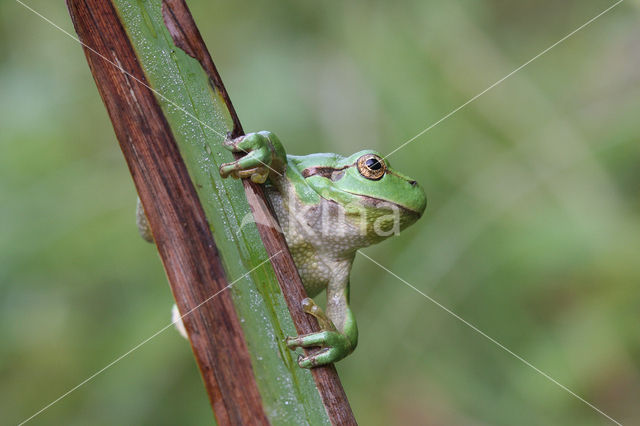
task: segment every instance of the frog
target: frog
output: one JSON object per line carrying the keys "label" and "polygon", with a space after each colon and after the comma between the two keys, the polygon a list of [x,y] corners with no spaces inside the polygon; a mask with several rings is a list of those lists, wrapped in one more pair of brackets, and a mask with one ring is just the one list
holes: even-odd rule
{"label": "frog", "polygon": [[[357,250],[380,242],[400,232],[416,222],[425,212],[427,201],[425,192],[416,181],[391,168],[388,160],[375,150],[363,150],[347,156],[334,153],[318,153],[300,156],[288,155],[277,135],[268,131],[260,131],[233,138],[226,138],[222,145],[229,151],[243,155],[235,160],[221,165],[218,172],[224,178],[248,179],[263,186],[265,195],[273,210],[303,284],[307,296],[302,302],[303,311],[317,319],[321,331],[287,338],[285,344],[290,350],[320,348],[307,355],[299,354],[297,362],[301,368],[312,368],[338,362],[353,352],[358,342],[358,330],[355,317],[350,305],[350,273]],[[138,202],[138,226],[144,238],[150,238],[148,225]],[[313,298],[326,290],[326,309],[322,309]],[[174,320],[180,330],[179,315],[174,306]]]}

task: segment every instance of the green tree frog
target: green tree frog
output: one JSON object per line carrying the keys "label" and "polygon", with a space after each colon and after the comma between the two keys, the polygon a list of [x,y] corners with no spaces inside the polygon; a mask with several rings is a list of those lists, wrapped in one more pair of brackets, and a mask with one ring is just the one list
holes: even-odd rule
{"label": "green tree frog", "polygon": [[[299,355],[298,364],[304,369],[335,362],[350,354],[357,347],[358,331],[354,315],[349,305],[349,274],[357,250],[379,242],[399,232],[419,219],[426,208],[426,196],[416,181],[391,169],[387,160],[373,150],[361,151],[347,157],[332,153],[323,153],[300,156],[287,155],[279,139],[272,132],[262,131],[223,142],[229,151],[247,154],[235,161],[220,166],[220,173],[223,177],[248,178],[257,183],[265,184],[265,193],[273,208],[308,296],[303,302],[303,310],[317,319],[321,328],[320,332],[286,338],[289,349],[317,347],[322,349],[308,356]],[[143,237],[150,239],[148,227],[140,205],[138,211],[138,224]],[[310,299],[326,289],[327,304],[325,312]]]}

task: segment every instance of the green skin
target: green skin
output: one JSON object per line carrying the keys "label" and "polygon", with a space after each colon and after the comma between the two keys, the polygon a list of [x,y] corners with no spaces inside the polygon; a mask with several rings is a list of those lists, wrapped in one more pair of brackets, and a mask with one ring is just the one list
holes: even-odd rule
{"label": "green skin", "polygon": [[[357,346],[358,332],[355,318],[349,306],[349,274],[357,250],[383,240],[412,224],[420,218],[426,207],[426,197],[421,187],[413,180],[391,169],[387,161],[375,151],[365,150],[346,157],[331,153],[296,156],[287,155],[279,139],[272,133],[263,131],[223,142],[229,151],[247,154],[238,160],[220,166],[220,173],[223,177],[248,178],[257,183],[266,184],[265,193],[273,207],[308,296],[313,297],[326,289],[327,293],[326,313],[309,298],[305,298],[302,303],[303,310],[317,319],[322,331],[288,338],[286,343],[289,349],[318,347],[322,349],[308,356],[299,355],[298,363],[301,368],[310,368],[335,362],[349,355]],[[140,233],[148,242],[153,240],[144,212],[138,199],[137,222]],[[186,337],[184,327],[174,305],[174,320],[179,331]],[[365,165],[367,159],[374,162],[372,169]]]}
{"label": "green skin", "polygon": [[[225,141],[225,147],[233,152],[246,153],[241,159],[221,165],[220,172],[223,177],[248,178],[257,183],[266,183],[266,194],[274,209],[306,291],[311,298],[326,288],[327,294],[326,314],[309,298],[303,300],[303,310],[318,319],[322,331],[315,333],[286,338],[289,349],[317,347],[322,349],[310,355],[298,357],[299,367],[308,368],[335,362],[349,355],[357,346],[358,332],[355,318],[349,306],[349,275],[356,251],[361,248],[381,241],[407,227],[420,218],[426,207],[426,197],[421,187],[413,180],[391,169],[387,161],[373,150],[360,151],[348,157],[330,153],[295,156],[287,155],[279,139],[272,133],[264,131]],[[361,163],[367,159],[373,159],[373,170]]]}

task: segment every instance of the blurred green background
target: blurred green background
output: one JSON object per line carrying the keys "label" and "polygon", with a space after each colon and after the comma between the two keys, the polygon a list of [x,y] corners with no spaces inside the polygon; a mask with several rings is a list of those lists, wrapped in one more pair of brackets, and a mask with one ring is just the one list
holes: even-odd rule
{"label": "blurred green background", "polygon": [[[392,156],[393,167],[419,180],[430,198],[426,216],[406,233],[365,252],[623,424],[640,424],[640,120],[640,12],[637,2],[627,1]],[[0,1],[0,424],[17,424],[167,324],[172,299],[156,250],[138,237],[134,224],[135,191],[79,44],[12,0]],[[188,1],[246,129],[275,131],[293,155],[325,151],[349,154],[367,147],[389,152],[614,3],[602,0],[532,1],[482,0],[370,2],[224,2],[193,0]],[[360,255],[352,273],[352,301],[361,331],[358,351],[337,366],[360,424],[488,425],[611,424],[608,420]],[[209,424],[213,418],[190,348],[172,329],[162,334],[32,420],[35,425],[142,425]],[[27,3],[66,30],[74,32],[63,1],[31,0]]]}

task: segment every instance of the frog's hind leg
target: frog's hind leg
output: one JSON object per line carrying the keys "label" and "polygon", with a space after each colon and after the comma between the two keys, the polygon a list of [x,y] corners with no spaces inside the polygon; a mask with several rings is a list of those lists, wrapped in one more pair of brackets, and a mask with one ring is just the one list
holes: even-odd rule
{"label": "frog's hind leg", "polygon": [[143,239],[151,243],[155,242],[154,241],[153,236],[143,207],[139,198],[137,198],[136,209],[136,222],[139,233]]}

